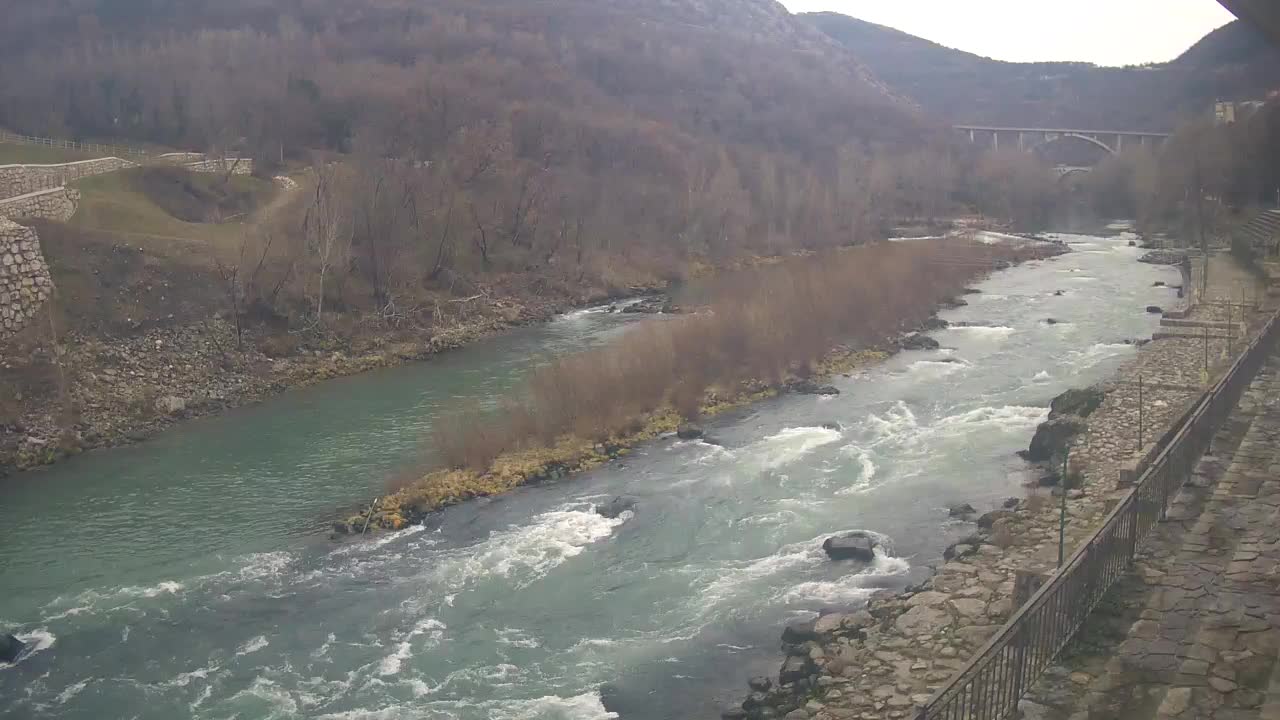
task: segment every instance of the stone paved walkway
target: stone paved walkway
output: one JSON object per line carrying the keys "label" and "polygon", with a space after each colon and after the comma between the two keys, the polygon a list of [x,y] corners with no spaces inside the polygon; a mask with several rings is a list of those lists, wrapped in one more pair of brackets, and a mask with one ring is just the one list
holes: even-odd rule
{"label": "stone paved walkway", "polygon": [[1130,576],[1117,585],[1100,610],[1098,626],[1091,627],[1023,703],[1024,717],[1051,720],[1153,719],[1280,720],[1280,557],[1280,357],[1273,357],[1246,393],[1232,419],[1215,440],[1216,455],[1203,458],[1193,479],[1172,504],[1168,520],[1152,532]]}

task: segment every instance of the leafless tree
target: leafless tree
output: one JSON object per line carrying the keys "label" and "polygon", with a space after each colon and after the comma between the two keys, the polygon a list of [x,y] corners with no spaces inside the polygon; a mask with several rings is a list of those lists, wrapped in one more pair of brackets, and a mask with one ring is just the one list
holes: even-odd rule
{"label": "leafless tree", "polygon": [[338,165],[330,163],[317,162],[313,168],[315,186],[310,204],[304,217],[304,232],[309,250],[317,259],[318,288],[316,296],[316,322],[323,322],[325,287],[326,278],[334,264],[344,262],[350,249],[353,234],[350,209],[344,189],[340,187]]}

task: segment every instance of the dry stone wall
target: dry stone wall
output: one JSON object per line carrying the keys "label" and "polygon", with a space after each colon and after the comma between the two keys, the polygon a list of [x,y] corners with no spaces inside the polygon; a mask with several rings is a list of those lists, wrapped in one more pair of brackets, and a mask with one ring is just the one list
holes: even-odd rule
{"label": "dry stone wall", "polygon": [[52,280],[40,248],[36,232],[0,216],[0,340],[6,340],[29,323],[52,293]]}
{"label": "dry stone wall", "polygon": [[59,186],[78,179],[114,171],[129,167],[134,167],[135,163],[116,157],[107,157],[98,159],[54,165],[0,165],[0,198],[9,198]]}
{"label": "dry stone wall", "polygon": [[0,218],[21,219],[39,218],[64,222],[70,219],[76,210],[80,195],[78,191],[67,187],[56,187],[51,189],[38,191],[5,199],[0,199]]}
{"label": "dry stone wall", "polygon": [[227,158],[223,159],[207,159],[184,163],[180,166],[192,172],[210,173],[230,171],[234,175],[247,175],[253,173],[253,160],[245,158]]}

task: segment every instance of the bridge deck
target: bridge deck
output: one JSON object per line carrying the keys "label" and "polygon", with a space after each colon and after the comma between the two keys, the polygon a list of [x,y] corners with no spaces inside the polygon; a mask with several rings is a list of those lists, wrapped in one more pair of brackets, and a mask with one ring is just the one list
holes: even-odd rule
{"label": "bridge deck", "polygon": [[954,125],[953,129],[968,131],[1004,132],[1043,133],[1078,134],[1085,135],[1107,135],[1137,137],[1151,137],[1166,138],[1171,137],[1172,133],[1158,132],[1078,129],[1050,128],[1011,127],[967,125]]}

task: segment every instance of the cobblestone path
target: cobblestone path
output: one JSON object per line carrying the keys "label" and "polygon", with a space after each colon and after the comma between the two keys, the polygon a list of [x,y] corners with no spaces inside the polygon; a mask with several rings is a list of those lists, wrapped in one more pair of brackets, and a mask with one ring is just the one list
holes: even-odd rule
{"label": "cobblestone path", "polygon": [[1272,357],[1246,393],[1228,425],[1217,434],[1215,454],[1202,459],[1193,478],[1172,504],[1167,520],[1150,535],[1130,576],[1111,592],[1098,618],[1022,704],[1024,717],[1057,720],[1145,719],[1280,720],[1280,539],[1280,357]]}

